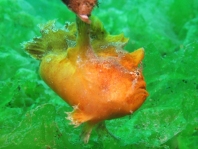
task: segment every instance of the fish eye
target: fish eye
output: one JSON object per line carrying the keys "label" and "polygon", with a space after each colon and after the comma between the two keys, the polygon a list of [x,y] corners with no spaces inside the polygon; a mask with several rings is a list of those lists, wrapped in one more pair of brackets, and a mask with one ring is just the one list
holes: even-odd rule
{"label": "fish eye", "polygon": [[137,71],[135,72],[138,77],[140,74],[140,73],[141,72]]}

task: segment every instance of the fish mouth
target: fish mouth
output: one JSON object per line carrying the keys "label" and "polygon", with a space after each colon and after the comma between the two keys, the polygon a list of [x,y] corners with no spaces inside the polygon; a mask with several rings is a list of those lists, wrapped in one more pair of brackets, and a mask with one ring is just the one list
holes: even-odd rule
{"label": "fish mouth", "polygon": [[145,81],[141,81],[138,87],[138,90],[142,93],[147,97],[149,94],[146,89],[146,85]]}
{"label": "fish mouth", "polygon": [[144,82],[143,80],[139,82],[139,84],[138,88],[140,89],[144,89],[145,90],[146,89],[146,85],[145,80]]}
{"label": "fish mouth", "polygon": [[144,94],[146,95],[144,96],[148,96],[149,94],[146,89],[146,83],[144,81],[144,85],[141,85],[138,89]]}
{"label": "fish mouth", "polygon": [[144,89],[145,91],[146,87],[147,86],[140,86],[139,89]]}

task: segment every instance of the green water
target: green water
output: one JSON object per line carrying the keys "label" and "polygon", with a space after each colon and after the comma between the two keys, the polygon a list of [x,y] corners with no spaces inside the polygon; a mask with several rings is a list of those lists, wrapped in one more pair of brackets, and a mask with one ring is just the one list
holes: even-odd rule
{"label": "green water", "polygon": [[50,2],[45,0],[0,0],[0,109],[0,149],[74,149],[140,149],[152,148],[157,149],[198,149],[198,50],[198,0],[152,0],[148,1],[140,0],[100,0],[100,5],[93,12],[103,23],[106,29],[112,34],[124,33],[130,40],[125,49],[129,52],[141,47],[145,47],[145,58],[143,64],[145,77],[149,96],[143,106],[130,117],[125,117],[113,120],[107,121],[107,128],[116,136],[120,138],[120,142],[105,136],[99,137],[94,129],[88,144],[83,144],[79,137],[82,127],[73,128],[65,118],[65,111],[73,110],[60,98],[43,82],[38,74],[39,62],[31,58],[24,50],[21,44],[37,36],[40,36],[38,25],[56,19],[57,26],[62,26],[66,21],[75,22],[75,15],[64,6],[60,0],[51,0]]}

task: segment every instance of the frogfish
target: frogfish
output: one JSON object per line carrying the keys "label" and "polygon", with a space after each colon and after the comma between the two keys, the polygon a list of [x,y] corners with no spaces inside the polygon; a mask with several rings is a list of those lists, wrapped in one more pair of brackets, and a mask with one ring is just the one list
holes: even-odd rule
{"label": "frogfish", "polygon": [[97,17],[90,17],[91,23],[89,24],[76,17],[76,23],[68,23],[62,28],[57,29],[55,26],[55,21],[50,21],[41,27],[41,37],[37,37],[30,41],[25,43],[24,46],[25,50],[34,58],[40,60],[39,72],[41,77],[48,86],[53,90],[68,104],[73,107],[73,111],[69,112],[66,112],[67,116],[66,118],[76,127],[84,123],[84,127],[81,136],[84,142],[87,143],[90,137],[93,127],[102,123],[106,120],[114,119],[117,118],[132,114],[135,111],[142,105],[148,95],[142,71],[143,68],[141,64],[144,56],[144,49],[140,48],[130,53],[123,49],[129,39],[122,34],[116,35],[110,35],[105,29],[103,25]]}

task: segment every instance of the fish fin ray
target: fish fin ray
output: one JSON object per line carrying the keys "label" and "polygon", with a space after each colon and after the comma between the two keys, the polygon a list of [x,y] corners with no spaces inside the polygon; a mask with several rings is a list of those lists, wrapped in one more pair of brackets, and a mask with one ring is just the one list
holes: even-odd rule
{"label": "fish fin ray", "polygon": [[85,114],[80,110],[78,109],[74,109],[74,111],[70,112],[66,112],[67,116],[66,119],[70,120],[72,122],[70,124],[75,126],[76,127],[77,127],[81,124],[89,120],[90,120],[90,116],[89,116]]}

